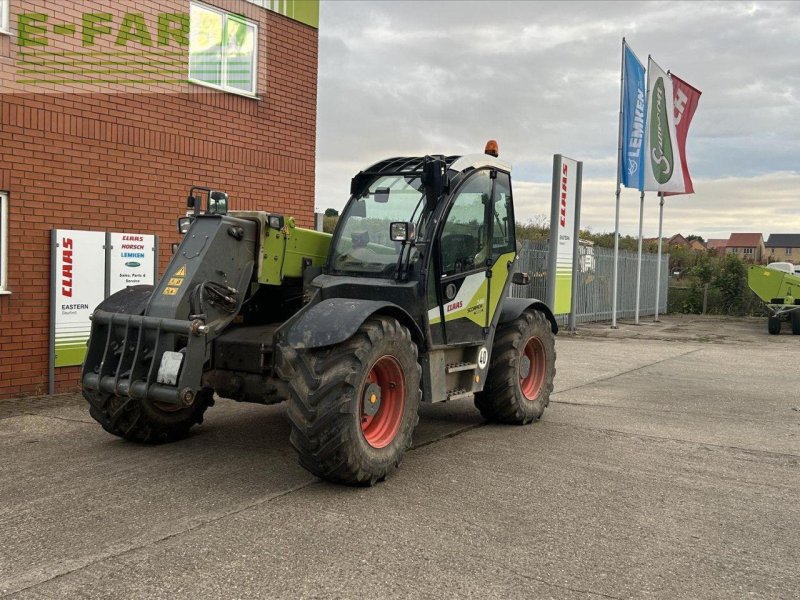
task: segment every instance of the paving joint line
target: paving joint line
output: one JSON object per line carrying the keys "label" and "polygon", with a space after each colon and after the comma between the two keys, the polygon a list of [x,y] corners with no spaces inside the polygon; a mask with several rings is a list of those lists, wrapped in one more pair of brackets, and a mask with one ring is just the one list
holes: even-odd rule
{"label": "paving joint line", "polygon": [[510,568],[506,568],[507,571],[521,578],[534,581],[553,587],[574,592],[598,596],[615,600],[622,600],[621,597],[585,589],[575,588],[565,585],[552,582],[545,579],[519,572]]}
{"label": "paving joint line", "polygon": [[202,527],[219,521],[225,518],[237,515],[250,509],[273,501],[320,482],[318,478],[314,479],[250,503],[232,510],[217,514],[205,519],[201,519],[194,523],[190,521],[188,525],[178,531],[174,531],[165,535],[153,537],[134,544],[130,544],[117,551],[110,551],[101,556],[83,561],[83,564],[79,564],[54,575],[29,584],[23,587],[1,593],[0,598],[10,598],[36,587],[54,581],[105,561],[121,557],[146,547],[170,540],[183,534],[191,532]]}
{"label": "paving joint line", "polygon": [[553,392],[553,395],[556,395],[593,385],[600,383],[644,369],[656,365],[675,359],[684,357],[702,350],[705,348],[697,348],[692,350],[637,367],[594,380],[586,383],[580,384]]}
{"label": "paving joint line", "polygon": [[791,453],[770,451],[771,450],[761,450],[737,446],[720,444],[670,437],[659,436],[648,434],[630,432],[606,428],[589,427],[567,423],[559,423],[550,421],[549,424],[558,426],[575,428],[589,431],[615,433],[623,436],[666,441],[670,441],[698,446],[703,446],[729,450],[735,450],[756,455],[761,455],[772,456],[778,458],[785,458],[800,459],[800,455]]}
{"label": "paving joint line", "polygon": [[[105,561],[121,557],[146,547],[168,541],[186,533],[192,532],[205,526],[279,499],[323,481],[318,478],[312,480],[238,508],[200,520],[181,529],[162,536],[158,536],[124,548],[117,552],[112,551],[96,558],[87,560],[80,564],[47,578],[32,583],[21,588],[2,593],[1,598],[11,598],[21,593],[44,584],[54,581]],[[409,449],[410,451],[430,445],[458,435],[467,431],[486,425],[485,422],[464,427],[434,439],[426,441]]]}
{"label": "paving joint line", "polygon": [[26,412],[16,416],[27,416],[58,420],[76,423],[79,423],[92,426],[96,425],[96,422],[92,421],[87,421],[52,415],[48,415],[39,413]]}
{"label": "paving joint line", "polygon": [[[657,414],[662,415],[674,415],[676,411],[655,409],[640,407],[616,405],[601,403],[576,402],[557,400],[551,400],[550,404],[556,404],[595,408],[604,408]],[[696,416],[704,416],[712,418],[716,420],[722,419],[736,422],[740,422],[741,418],[734,416],[716,414],[698,413],[692,413],[685,409],[681,414],[690,414]],[[747,422],[754,423],[759,423],[771,425],[781,421],[777,420],[773,421],[761,419],[749,418]]]}

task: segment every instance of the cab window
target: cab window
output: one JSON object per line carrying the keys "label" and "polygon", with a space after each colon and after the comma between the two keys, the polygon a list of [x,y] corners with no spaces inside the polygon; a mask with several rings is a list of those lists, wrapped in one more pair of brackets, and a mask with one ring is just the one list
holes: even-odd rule
{"label": "cab window", "polygon": [[492,212],[490,216],[492,223],[492,258],[496,261],[501,255],[511,252],[515,252],[515,225],[511,192],[510,179],[508,174],[498,172],[495,182],[494,195],[492,205]]}
{"label": "cab window", "polygon": [[442,277],[486,267],[488,232],[486,225],[487,206],[490,202],[492,191],[492,180],[488,171],[479,171],[472,175],[459,191],[449,212],[442,232],[440,244],[442,273]]}

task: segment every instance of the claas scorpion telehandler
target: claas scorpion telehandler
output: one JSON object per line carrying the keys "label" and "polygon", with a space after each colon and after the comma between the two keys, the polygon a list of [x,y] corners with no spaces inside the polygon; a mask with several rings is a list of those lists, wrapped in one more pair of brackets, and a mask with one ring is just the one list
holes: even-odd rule
{"label": "claas scorpion telehandler", "polygon": [[112,434],[135,442],[158,443],[183,439],[217,397],[264,404],[286,401],[292,443],[304,468],[325,479],[348,484],[374,484],[398,465],[418,422],[418,403],[471,399],[484,418],[493,422],[524,424],[537,420],[548,404],[555,373],[554,335],[559,331],[551,310],[539,300],[509,297],[509,285],[526,285],[528,276],[515,270],[517,251],[510,165],[501,160],[490,142],[484,154],[384,159],[352,178],[351,195],[332,235],[297,227],[292,219],[266,212],[229,210],[226,193],[193,187],[188,198],[189,215],[178,220],[183,239],[157,286],[132,286],[105,299],[93,313],[91,334],[82,373],[82,389],[93,418]]}

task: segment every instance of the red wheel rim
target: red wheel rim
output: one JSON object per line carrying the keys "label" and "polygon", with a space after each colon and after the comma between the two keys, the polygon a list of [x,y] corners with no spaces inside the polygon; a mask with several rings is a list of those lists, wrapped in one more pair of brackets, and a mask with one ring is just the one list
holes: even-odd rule
{"label": "red wheel rim", "polygon": [[545,379],[547,365],[545,348],[540,339],[532,336],[527,342],[521,356],[527,359],[529,366],[527,374],[523,375],[524,371],[520,368],[520,390],[527,400],[532,401],[536,400],[538,396]]}
{"label": "red wheel rim", "polygon": [[[359,398],[361,430],[366,442],[374,448],[384,448],[391,443],[399,431],[405,404],[405,390],[403,372],[402,368],[396,358],[387,355],[382,357],[375,362],[369,373]],[[368,386],[373,383],[378,385],[381,391],[380,404],[376,413],[372,415],[365,414],[364,395]]]}

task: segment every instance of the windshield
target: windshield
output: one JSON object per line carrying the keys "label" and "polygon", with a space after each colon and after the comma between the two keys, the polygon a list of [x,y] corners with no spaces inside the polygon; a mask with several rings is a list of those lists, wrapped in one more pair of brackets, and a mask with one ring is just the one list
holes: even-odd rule
{"label": "windshield", "polygon": [[[412,221],[419,218],[422,207],[424,190],[418,175],[403,176],[383,176],[374,181],[358,199],[351,202],[341,217],[340,232],[333,255],[332,270],[346,273],[369,274],[376,276],[390,276],[394,274],[402,246],[401,242],[393,242],[390,238],[390,223]],[[417,259],[416,249],[411,249],[410,264]],[[421,239],[422,232],[417,230],[417,240]]]}

